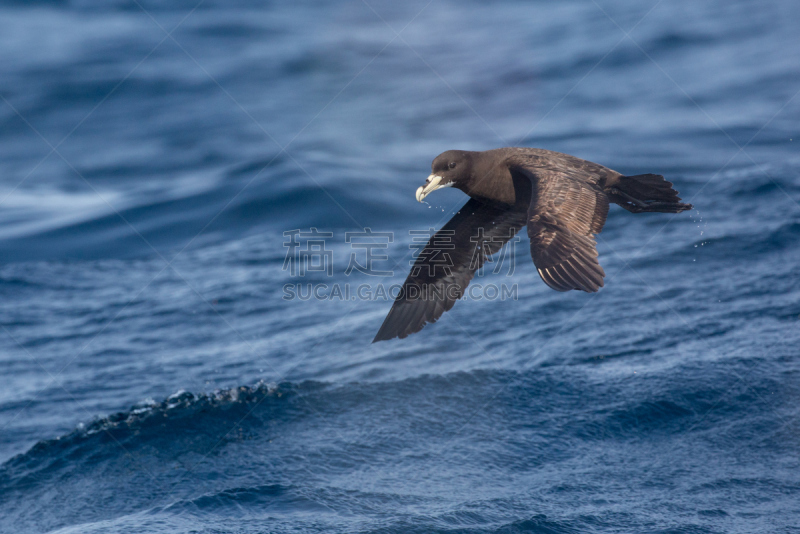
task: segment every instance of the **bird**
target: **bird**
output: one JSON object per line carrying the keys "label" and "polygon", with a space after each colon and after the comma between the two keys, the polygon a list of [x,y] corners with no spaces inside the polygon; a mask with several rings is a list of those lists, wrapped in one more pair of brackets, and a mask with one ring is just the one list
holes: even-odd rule
{"label": "bird", "polygon": [[682,202],[671,182],[657,174],[624,175],[604,166],[566,154],[538,148],[508,147],[482,151],[448,150],[434,158],[427,181],[416,190],[416,200],[422,202],[431,192],[447,187],[456,187],[471,198],[428,242],[420,252],[373,342],[406,337],[435,322],[459,300],[478,269],[525,225],[530,239],[530,252],[539,276],[552,289],[563,292],[577,290],[592,293],[603,287],[605,274],[598,260],[595,237],[604,227],[610,204],[616,204],[632,213],[658,212],[677,213],[692,209],[693,205]]}

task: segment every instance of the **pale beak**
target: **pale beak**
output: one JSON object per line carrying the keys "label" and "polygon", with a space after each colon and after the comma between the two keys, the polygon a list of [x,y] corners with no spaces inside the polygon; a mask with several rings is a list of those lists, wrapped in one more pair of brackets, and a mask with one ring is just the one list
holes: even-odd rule
{"label": "pale beak", "polygon": [[432,174],[428,176],[425,186],[420,186],[416,191],[416,198],[418,202],[422,202],[427,195],[436,190],[446,187],[453,186],[452,181],[442,185],[440,185],[443,178],[437,175]]}

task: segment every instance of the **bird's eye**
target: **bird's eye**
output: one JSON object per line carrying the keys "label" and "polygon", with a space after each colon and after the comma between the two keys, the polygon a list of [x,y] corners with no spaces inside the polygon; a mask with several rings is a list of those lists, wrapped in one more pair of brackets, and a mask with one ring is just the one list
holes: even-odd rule
{"label": "bird's eye", "polygon": [[449,168],[452,169],[456,167],[456,163],[454,162],[450,162],[449,164]]}

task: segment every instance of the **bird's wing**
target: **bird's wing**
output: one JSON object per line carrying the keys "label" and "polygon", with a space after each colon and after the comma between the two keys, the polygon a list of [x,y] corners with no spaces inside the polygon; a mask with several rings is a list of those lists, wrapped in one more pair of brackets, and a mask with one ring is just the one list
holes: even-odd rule
{"label": "bird's wing", "polygon": [[490,255],[495,253],[526,224],[526,212],[484,203],[471,198],[443,228],[432,237],[417,258],[408,277],[373,342],[391,339],[395,337],[404,338],[421,330],[425,324],[435,322],[461,298],[474,275]]}
{"label": "bird's wing", "polygon": [[511,168],[527,175],[533,184],[527,224],[533,261],[543,281],[557,291],[579,290],[596,293],[603,285],[604,271],[599,264],[594,235],[602,230],[609,208],[608,198],[597,182],[597,174],[573,166],[544,164],[540,160],[532,163],[525,160],[510,164]]}

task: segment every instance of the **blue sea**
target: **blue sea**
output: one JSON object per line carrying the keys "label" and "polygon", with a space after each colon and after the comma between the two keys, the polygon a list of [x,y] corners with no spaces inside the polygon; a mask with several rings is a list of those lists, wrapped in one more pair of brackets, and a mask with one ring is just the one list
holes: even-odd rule
{"label": "blue sea", "polygon": [[[800,2],[717,0],[428,1],[44,0],[0,3],[0,533],[800,533],[800,173]],[[455,189],[437,191],[422,205],[413,198],[437,154],[449,149],[484,150],[504,146],[530,146],[570,153],[628,174],[662,173],[696,209],[680,214],[631,214],[613,205],[597,244],[607,283],[597,294],[555,292],[541,282],[530,259],[526,232],[475,283],[513,287],[506,299],[482,293],[459,302],[440,321],[403,340],[371,343],[392,302],[377,289],[403,282],[420,233],[441,227],[467,198]],[[317,234],[322,246],[305,271],[295,268],[291,238]],[[383,235],[380,249],[353,246],[366,228]],[[369,249],[380,257],[379,275],[358,268]]]}

